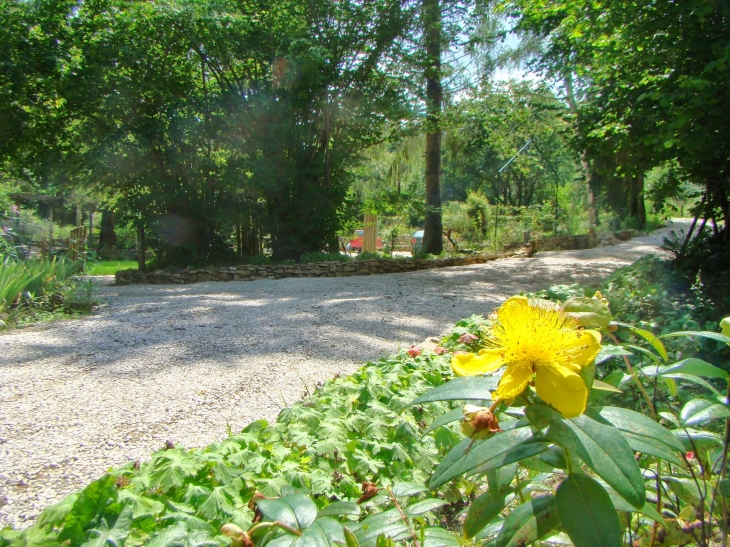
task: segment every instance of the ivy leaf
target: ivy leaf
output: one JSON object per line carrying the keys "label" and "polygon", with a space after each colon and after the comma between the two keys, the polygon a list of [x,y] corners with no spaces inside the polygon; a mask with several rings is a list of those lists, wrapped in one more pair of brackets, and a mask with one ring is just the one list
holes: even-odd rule
{"label": "ivy leaf", "polygon": [[155,534],[145,545],[145,547],[185,547],[185,541],[188,534],[188,530],[185,524],[181,522],[177,522],[171,526],[164,528]]}
{"label": "ivy leaf", "polygon": [[153,470],[150,475],[150,485],[154,488],[159,487],[164,492],[181,487],[187,479],[194,477],[201,468],[205,467],[205,463],[191,456],[183,450],[177,449],[163,451],[157,454],[152,464]]}
{"label": "ivy leaf", "polygon": [[133,509],[131,504],[126,504],[112,527],[109,525],[106,519],[102,519],[99,527],[95,529],[91,529],[90,532],[95,537],[84,543],[82,547],[103,547],[107,545],[114,547],[119,547],[123,545],[131,530]]}
{"label": "ivy leaf", "polygon": [[236,505],[241,505],[241,501],[235,489],[229,486],[220,486],[214,488],[204,503],[199,507],[198,512],[210,520],[216,519],[223,519],[232,515],[235,509]]}

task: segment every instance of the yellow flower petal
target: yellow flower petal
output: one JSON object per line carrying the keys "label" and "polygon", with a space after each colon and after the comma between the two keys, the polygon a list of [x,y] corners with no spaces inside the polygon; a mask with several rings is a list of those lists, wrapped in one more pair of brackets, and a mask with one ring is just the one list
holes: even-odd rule
{"label": "yellow flower petal", "polygon": [[476,356],[472,353],[453,355],[451,363],[453,371],[460,376],[466,376],[479,375],[494,371],[501,367],[504,363],[500,354],[493,353]]}
{"label": "yellow flower petal", "polygon": [[514,398],[523,391],[532,376],[532,371],[529,367],[523,366],[509,366],[503,375],[500,381],[497,389],[494,395],[501,400]]}
{"label": "yellow flower petal", "polygon": [[568,418],[576,417],[583,413],[587,403],[588,391],[582,378],[576,373],[565,367],[556,365],[537,368],[535,386],[538,396],[544,401],[550,404]]}
{"label": "yellow flower petal", "polygon": [[569,337],[564,346],[566,354],[567,360],[561,364],[569,368],[575,372],[578,372],[595,358],[601,348],[601,335],[598,331],[592,330],[579,330]]}

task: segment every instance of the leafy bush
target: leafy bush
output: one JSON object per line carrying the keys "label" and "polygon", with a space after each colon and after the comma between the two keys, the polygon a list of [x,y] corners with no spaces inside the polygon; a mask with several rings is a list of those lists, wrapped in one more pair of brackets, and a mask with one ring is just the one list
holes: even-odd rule
{"label": "leafy bush", "polygon": [[66,314],[91,309],[90,286],[84,289],[88,297],[82,298],[79,288],[79,282],[74,276],[83,270],[84,261],[72,261],[56,257],[52,259],[29,260],[16,262],[6,258],[0,266],[0,326],[29,322],[40,313],[53,312],[60,309]]}

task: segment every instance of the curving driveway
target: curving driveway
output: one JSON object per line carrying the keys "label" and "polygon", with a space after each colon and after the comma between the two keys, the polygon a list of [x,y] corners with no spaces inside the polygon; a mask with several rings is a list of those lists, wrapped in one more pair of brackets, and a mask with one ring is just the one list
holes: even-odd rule
{"label": "curving driveway", "polygon": [[[104,304],[93,316],[33,327],[0,336],[0,526],[24,527],[32,523],[40,510],[103,474],[107,468],[147,457],[169,440],[187,447],[200,447],[223,438],[229,429],[238,430],[256,418],[274,419],[281,408],[297,400],[306,390],[338,373],[351,373],[363,363],[444,331],[457,320],[475,313],[486,314],[515,292],[540,290],[553,284],[598,283],[614,270],[657,250],[667,229],[614,246],[578,251],[539,253],[532,259],[506,259],[480,265],[379,276],[197,284],[182,286],[100,286],[97,293]],[[682,222],[671,228],[687,227]]]}

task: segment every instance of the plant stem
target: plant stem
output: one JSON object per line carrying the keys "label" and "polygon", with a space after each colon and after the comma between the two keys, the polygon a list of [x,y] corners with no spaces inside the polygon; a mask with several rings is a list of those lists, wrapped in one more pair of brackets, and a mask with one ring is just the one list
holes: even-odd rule
{"label": "plant stem", "polygon": [[[627,367],[628,372],[632,377],[637,385],[651,411],[652,417],[656,418],[656,411],[651,399],[645,389],[638,377],[634,371],[632,366],[627,356],[625,354],[623,358]],[[617,338],[616,338],[611,331],[607,331],[609,336],[616,344],[621,345]]]}
{"label": "plant stem", "polygon": [[571,455],[570,450],[564,447],[563,448],[564,454],[566,459],[568,476],[569,475],[573,475],[574,471],[573,468]]}
{"label": "plant stem", "polygon": [[387,487],[387,490],[395,506],[398,510],[403,520],[408,527],[412,538],[414,547],[420,547],[417,535],[408,518],[402,510],[397,500],[390,487]]}

